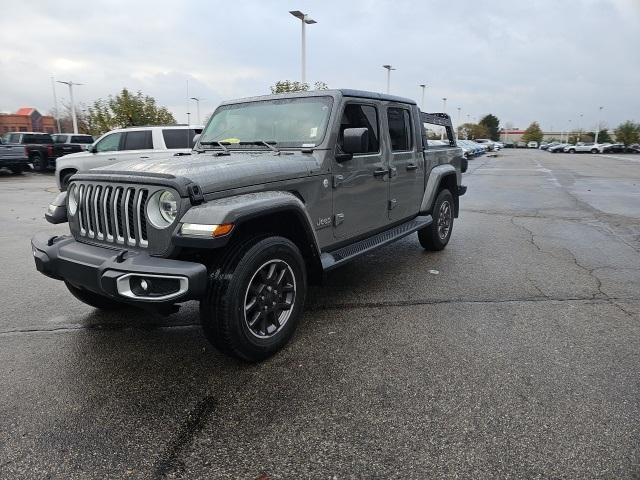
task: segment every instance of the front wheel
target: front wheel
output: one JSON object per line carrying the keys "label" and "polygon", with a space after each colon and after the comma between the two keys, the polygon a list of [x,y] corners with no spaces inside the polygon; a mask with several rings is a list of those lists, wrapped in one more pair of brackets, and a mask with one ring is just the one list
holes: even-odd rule
{"label": "front wheel", "polygon": [[593,154],[596,154],[600,152],[598,150],[594,148],[594,149],[591,150],[592,155]]}
{"label": "front wheel", "polygon": [[291,338],[301,317],[306,294],[307,283],[305,262],[297,246],[286,238],[274,236],[248,241],[233,248],[211,274],[208,292],[200,304],[201,321],[205,335],[214,346],[223,352],[249,362],[264,360],[279,351]]}
{"label": "front wheel", "polygon": [[576,153],[576,150],[575,149],[571,149],[570,148],[569,153],[574,154]]}
{"label": "front wheel", "polygon": [[444,249],[448,243],[452,233],[454,218],[454,201],[453,196],[448,189],[442,189],[439,193],[434,204],[433,213],[433,221],[429,226],[425,227],[418,231],[418,236],[421,246],[427,250],[434,251],[438,251]]}
{"label": "front wheel", "polygon": [[73,296],[82,302],[92,307],[102,310],[117,310],[125,307],[126,305],[101,295],[77,287],[65,281],[65,285]]}

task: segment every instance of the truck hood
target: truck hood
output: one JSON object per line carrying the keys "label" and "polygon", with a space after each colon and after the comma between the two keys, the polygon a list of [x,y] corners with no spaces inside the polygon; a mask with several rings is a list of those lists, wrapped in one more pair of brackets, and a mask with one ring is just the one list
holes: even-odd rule
{"label": "truck hood", "polygon": [[92,172],[107,171],[111,174],[144,175],[145,173],[164,174],[185,178],[199,185],[205,194],[218,191],[308,176],[319,172],[320,166],[314,155],[298,153],[275,155],[271,152],[233,152],[228,156],[216,156],[209,152],[204,153],[179,156],[171,156],[148,160],[129,160],[93,169]]}

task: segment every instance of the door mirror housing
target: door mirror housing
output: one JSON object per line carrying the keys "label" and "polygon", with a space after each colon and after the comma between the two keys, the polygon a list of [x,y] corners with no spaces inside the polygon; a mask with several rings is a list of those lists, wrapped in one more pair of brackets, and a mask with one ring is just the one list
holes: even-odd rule
{"label": "door mirror housing", "polygon": [[364,153],[368,151],[369,139],[368,137],[369,133],[367,128],[346,128],[343,133],[343,141],[342,150],[346,153],[353,155],[353,154]]}
{"label": "door mirror housing", "polygon": [[97,153],[97,148],[95,144],[93,144],[87,147],[87,151],[91,153]]}
{"label": "door mirror housing", "polygon": [[197,144],[201,136],[201,134],[195,134],[192,140],[192,142],[194,145],[194,147],[196,143]]}

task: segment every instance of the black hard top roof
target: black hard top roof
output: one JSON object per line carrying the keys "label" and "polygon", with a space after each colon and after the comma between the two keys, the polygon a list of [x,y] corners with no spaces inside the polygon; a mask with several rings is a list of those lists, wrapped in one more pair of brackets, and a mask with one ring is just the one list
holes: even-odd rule
{"label": "black hard top roof", "polygon": [[415,105],[417,103],[414,100],[402,97],[386,94],[353,89],[329,89],[327,90],[318,90],[294,92],[257,96],[226,101],[222,102],[221,105],[230,104],[243,103],[253,101],[263,101],[272,98],[286,98],[309,97],[326,96],[339,97],[337,96],[360,98],[389,101]]}

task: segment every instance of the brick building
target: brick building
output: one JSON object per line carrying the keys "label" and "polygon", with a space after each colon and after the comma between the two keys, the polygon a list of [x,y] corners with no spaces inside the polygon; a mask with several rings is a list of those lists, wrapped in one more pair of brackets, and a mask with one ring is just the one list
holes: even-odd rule
{"label": "brick building", "polygon": [[22,107],[12,114],[0,113],[0,134],[11,132],[29,131],[51,133],[56,133],[54,117],[43,115],[36,109],[31,107]]}

